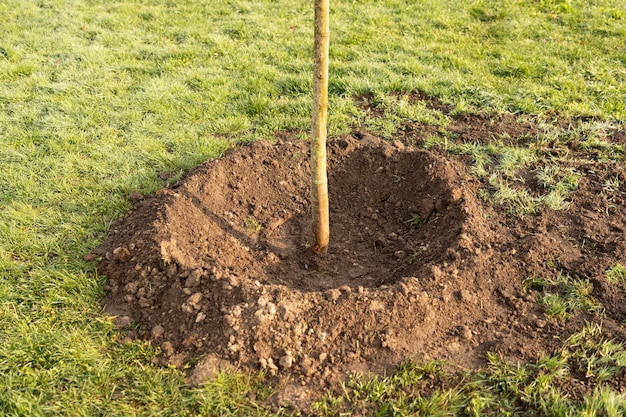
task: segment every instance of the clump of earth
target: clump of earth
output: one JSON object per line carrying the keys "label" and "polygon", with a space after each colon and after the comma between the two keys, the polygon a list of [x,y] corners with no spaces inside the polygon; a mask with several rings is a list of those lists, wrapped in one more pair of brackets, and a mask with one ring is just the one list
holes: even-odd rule
{"label": "clump of earth", "polygon": [[[94,253],[102,257],[100,270],[108,279],[103,307],[129,338],[148,339],[161,349],[160,362],[183,368],[191,359],[199,364],[188,371],[190,385],[199,384],[220,368],[256,372],[263,368],[288,400],[313,399],[325,389],[353,373],[387,373],[405,359],[423,360],[442,359],[467,369],[483,366],[489,351],[514,361],[533,361],[543,352],[552,350],[587,321],[602,321],[606,335],[623,339],[622,321],[626,318],[626,301],[622,290],[606,282],[605,271],[619,260],[626,260],[626,188],[622,185],[609,202],[601,190],[608,178],[626,178],[625,167],[608,163],[573,167],[584,173],[566,211],[545,210],[519,219],[477,196],[482,181],[471,175],[466,161],[405,145],[420,141],[420,129],[407,129],[394,141],[385,141],[361,131],[328,142],[331,244],[326,257],[311,254],[309,143],[294,140],[260,141],[230,149],[222,158],[204,163],[182,179],[145,198],[140,195],[128,214],[113,224],[108,239]],[[552,278],[561,273],[588,280],[593,284],[593,294],[606,308],[603,316],[579,312],[566,321],[548,317],[536,291],[522,284],[530,276]],[[489,118],[463,115],[452,124],[461,140],[472,141],[496,130],[520,137],[533,132],[534,126],[518,124],[513,117]]]}

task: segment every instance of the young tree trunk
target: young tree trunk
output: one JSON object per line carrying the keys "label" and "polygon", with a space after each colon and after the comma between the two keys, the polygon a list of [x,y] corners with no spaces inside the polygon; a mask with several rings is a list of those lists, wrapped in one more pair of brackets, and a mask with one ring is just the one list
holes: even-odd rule
{"label": "young tree trunk", "polygon": [[314,54],[315,58],[313,89],[312,129],[311,156],[312,184],[312,208],[313,230],[315,240],[312,250],[318,254],[326,254],[329,243],[329,211],[327,177],[326,160],[327,119],[328,107],[328,77],[329,55],[329,0],[315,0]]}

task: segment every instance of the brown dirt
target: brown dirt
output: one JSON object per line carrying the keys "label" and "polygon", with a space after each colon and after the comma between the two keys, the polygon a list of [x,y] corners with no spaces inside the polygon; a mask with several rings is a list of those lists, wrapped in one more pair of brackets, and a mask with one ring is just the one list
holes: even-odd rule
{"label": "brown dirt", "polygon": [[[162,348],[162,362],[181,367],[192,358],[206,357],[189,373],[190,384],[196,384],[220,366],[256,371],[263,367],[271,375],[282,399],[311,401],[330,385],[354,372],[387,372],[404,359],[444,359],[463,367],[477,368],[485,363],[486,352],[498,352],[512,360],[529,361],[556,347],[586,320],[603,322],[606,335],[624,340],[622,322],[626,317],[625,292],[606,282],[604,272],[619,260],[626,261],[626,186],[610,194],[601,192],[606,179],[620,177],[626,181],[626,168],[617,164],[573,165],[584,174],[568,211],[543,210],[539,215],[516,218],[478,198],[477,191],[483,184],[470,174],[462,158],[455,159],[404,145],[402,141],[386,142],[362,132],[328,142],[331,212],[331,246],[327,257],[312,256],[307,248],[310,232],[308,143],[293,141],[257,142],[230,150],[219,160],[207,161],[180,181],[136,203],[130,212],[112,226],[108,240],[94,253],[103,257],[99,271],[108,277],[104,309],[129,336],[148,339]],[[555,277],[559,273],[592,280],[595,296],[607,308],[605,317],[578,313],[565,322],[547,318],[535,291],[525,291],[521,282],[529,276]],[[512,116],[491,117],[462,115],[450,125],[464,142],[504,132],[514,140],[536,132],[531,124],[518,124]],[[420,129],[409,126],[398,137],[406,141]]]}

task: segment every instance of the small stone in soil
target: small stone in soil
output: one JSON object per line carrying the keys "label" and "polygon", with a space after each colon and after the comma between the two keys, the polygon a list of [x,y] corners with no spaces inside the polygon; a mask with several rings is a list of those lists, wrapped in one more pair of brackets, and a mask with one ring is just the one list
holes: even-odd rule
{"label": "small stone in soil", "polygon": [[459,350],[460,349],[460,345],[458,342],[454,341],[454,342],[449,343],[447,347],[449,351],[454,352]]}
{"label": "small stone in soil", "polygon": [[197,286],[200,284],[202,275],[202,270],[201,270],[195,269],[197,270],[192,271],[189,276],[186,280],[185,285],[185,287],[192,288]]}
{"label": "small stone in soil", "polygon": [[203,296],[204,295],[200,292],[196,292],[188,298],[187,303],[193,307],[197,307],[201,300]]}
{"label": "small stone in soil", "polygon": [[214,378],[218,375],[220,371],[232,370],[233,368],[232,364],[228,361],[219,357],[213,355],[209,355],[200,361],[200,362],[191,372],[189,376],[186,380],[187,385],[193,387],[199,386],[206,381]]}
{"label": "small stone in soil", "polygon": [[277,308],[275,304],[273,303],[268,303],[266,307],[268,315],[274,316],[277,312]]}
{"label": "small stone in soil", "polygon": [[121,344],[131,343],[134,339],[133,338],[129,336],[124,336],[120,341]]}
{"label": "small stone in soil", "polygon": [[280,366],[285,369],[291,368],[293,364],[293,357],[289,353],[284,356],[280,358],[279,363]]}
{"label": "small stone in soil", "polygon": [[142,297],[142,298],[139,299],[138,304],[143,308],[147,308],[153,305],[153,303],[151,299]]}
{"label": "small stone in soil", "polygon": [[161,337],[164,333],[164,329],[161,325],[157,325],[153,327],[151,331],[151,336],[153,339],[157,339]]}
{"label": "small stone in soil", "polygon": [[398,260],[402,260],[402,259],[406,258],[407,255],[405,251],[399,250],[394,253],[394,255]]}
{"label": "small stone in soil", "polygon": [[113,319],[113,323],[119,328],[123,328],[129,325],[132,321],[130,317],[128,316],[118,316]]}
{"label": "small stone in soil", "polygon": [[134,281],[126,284],[124,288],[130,294],[134,294],[137,292],[138,288],[138,283]]}
{"label": "small stone in soil", "polygon": [[444,274],[440,268],[436,265],[432,265],[431,268],[431,272],[435,280],[437,280],[443,277],[444,275]]}
{"label": "small stone in soil", "polygon": [[83,255],[83,260],[87,261],[85,262],[90,262],[94,261],[98,259],[98,256],[92,253],[88,253]]}
{"label": "small stone in soil", "polygon": [[468,340],[472,339],[473,334],[470,328],[466,326],[462,326],[459,333],[461,338],[464,340]]}
{"label": "small stone in soil", "polygon": [[315,366],[314,362],[310,357],[306,356],[305,355],[300,364],[301,367],[304,375],[308,377],[312,376],[315,372]]}
{"label": "small stone in soil", "polygon": [[461,302],[468,303],[474,303],[475,299],[473,295],[468,291],[468,290],[464,289],[458,292],[457,295]]}
{"label": "small stone in soil", "polygon": [[268,301],[266,297],[262,295],[258,298],[257,303],[260,307],[263,307],[268,304]]}
{"label": "small stone in soil", "polygon": [[[166,270],[166,276],[171,279],[172,278],[176,275],[177,271],[177,268],[176,264],[172,264],[168,266]],[[141,267],[138,268],[141,269]]]}
{"label": "small stone in soil", "polygon": [[130,198],[133,203],[136,203],[143,200],[144,198],[144,197],[140,192],[136,191],[132,191],[130,195]]}
{"label": "small stone in soil", "polygon": [[350,294],[352,292],[352,288],[351,287],[347,285],[344,285],[340,287],[340,289],[341,291],[347,294]]}
{"label": "small stone in soil", "polygon": [[328,301],[335,301],[339,299],[341,295],[341,291],[337,289],[329,289],[324,293],[325,297]]}
{"label": "small stone in soil", "polygon": [[265,369],[269,369],[270,375],[276,375],[278,368],[274,363],[273,359],[271,357],[266,359],[265,358],[261,358],[259,362],[260,362],[261,368]]}
{"label": "small stone in soil", "polygon": [[406,284],[402,283],[400,283],[400,290],[403,295],[407,296],[410,294],[410,290],[408,286]]}
{"label": "small stone in soil", "polygon": [[175,351],[173,346],[171,342],[167,341],[165,341],[161,346],[162,350],[165,354],[165,355],[169,356],[173,355]]}
{"label": "small stone in soil", "polygon": [[131,259],[131,255],[129,249],[124,246],[121,246],[114,249],[113,252],[114,257],[121,262],[126,262]]}
{"label": "small stone in soil", "polygon": [[188,356],[183,353],[177,353],[179,354],[174,354],[169,357],[168,359],[168,363],[175,368],[181,369],[184,365],[187,358],[187,357]]}

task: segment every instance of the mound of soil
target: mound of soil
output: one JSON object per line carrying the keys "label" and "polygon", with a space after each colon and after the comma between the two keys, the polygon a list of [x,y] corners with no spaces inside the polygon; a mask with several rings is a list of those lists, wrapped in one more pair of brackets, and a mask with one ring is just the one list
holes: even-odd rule
{"label": "mound of soil", "polygon": [[[585,172],[568,211],[544,210],[540,215],[515,218],[476,197],[480,183],[462,162],[362,133],[328,142],[331,225],[331,247],[324,258],[310,254],[309,144],[295,141],[257,142],[230,150],[220,159],[204,163],[182,180],[135,204],[129,213],[113,225],[107,240],[95,253],[103,257],[99,270],[108,277],[104,309],[129,336],[149,339],[162,348],[162,361],[181,367],[191,358],[204,358],[189,374],[190,384],[197,384],[223,366],[255,371],[262,367],[273,376],[284,397],[295,401],[315,398],[322,389],[353,372],[387,372],[405,359],[444,359],[461,366],[475,368],[485,363],[486,352],[497,352],[513,360],[529,361],[554,348],[585,321],[603,321],[608,336],[625,338],[620,324],[626,316],[624,292],[605,281],[605,271],[618,260],[626,260],[626,210],[624,185],[610,199],[601,192],[607,178],[626,178],[624,167],[612,164],[578,167]],[[550,319],[537,301],[537,291],[524,289],[523,280],[530,276],[549,278],[564,274],[592,281],[594,296],[606,306],[605,316],[577,313],[567,321]],[[491,121],[484,126],[500,126]]]}

